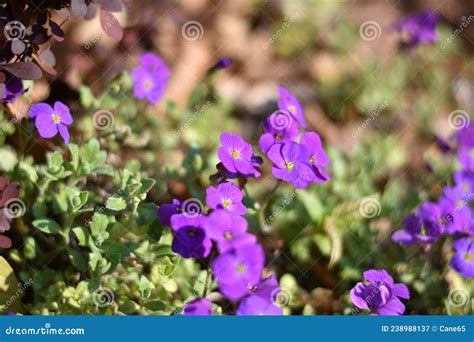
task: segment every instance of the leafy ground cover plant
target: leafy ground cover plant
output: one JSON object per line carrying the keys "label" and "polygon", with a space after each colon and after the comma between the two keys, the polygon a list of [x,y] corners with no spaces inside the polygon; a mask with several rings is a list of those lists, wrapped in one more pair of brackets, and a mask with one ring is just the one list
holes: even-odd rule
{"label": "leafy ground cover plant", "polygon": [[[367,21],[358,26],[344,16],[319,45],[327,55],[312,55],[317,62],[310,78],[299,76],[313,86],[304,88],[279,75],[267,89],[272,97],[252,112],[245,106],[266,92],[234,97],[223,91],[227,82],[239,77],[244,64],[237,54],[226,58],[220,52],[208,60],[190,87],[178,61],[149,38],[136,39],[141,22],[122,30],[112,13],[140,10],[147,14],[147,5],[130,5],[119,0],[45,2],[36,8],[28,1],[2,3],[0,14],[5,35],[2,57],[3,80],[0,151],[0,306],[1,313],[19,314],[236,315],[329,314],[464,314],[472,312],[472,285],[474,258],[472,211],[472,125],[467,111],[453,108],[470,104],[456,92],[447,94],[446,87],[465,74],[445,61],[468,58],[448,43],[447,28],[436,11],[429,10],[394,19],[382,30],[395,41],[392,59],[384,62],[358,55],[349,69],[335,62],[334,56],[345,60],[352,50],[341,52],[347,41],[360,41],[364,47],[383,33],[377,21]],[[64,88],[36,100],[42,72],[56,74],[51,38],[67,46],[67,37],[62,28],[75,16],[91,20],[98,11],[102,29],[111,36],[117,49],[134,48],[133,39],[140,43],[128,65],[104,70],[113,74],[101,88],[80,78],[71,96]],[[324,31],[314,23],[313,10],[331,18],[339,7],[309,3],[277,10],[287,13],[272,24],[270,38],[257,51],[272,50],[279,62],[298,61],[303,50],[315,52],[308,37]],[[199,20],[181,24],[179,42],[196,49],[205,30]],[[249,28],[263,26],[265,12],[257,7]],[[451,112],[440,117],[442,129],[434,127],[432,112]],[[190,54],[198,60],[197,49]]]}

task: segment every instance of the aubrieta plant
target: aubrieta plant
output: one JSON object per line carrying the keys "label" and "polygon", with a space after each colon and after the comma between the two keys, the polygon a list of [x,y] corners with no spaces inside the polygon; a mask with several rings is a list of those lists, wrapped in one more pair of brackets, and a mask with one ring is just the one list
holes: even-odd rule
{"label": "aubrieta plant", "polygon": [[[406,109],[407,89],[434,99],[431,82],[409,83],[416,70],[406,49],[437,42],[437,14],[431,11],[407,16],[394,23],[402,44],[396,62],[387,62],[394,75],[372,61],[361,61],[365,65],[318,79],[328,70],[318,69],[314,74],[318,100],[328,119],[315,127],[318,117],[294,85],[271,84],[272,99],[250,119],[252,128],[239,129],[238,106],[214,89],[214,79],[240,65],[226,56],[208,63],[202,79],[182,105],[171,100],[169,83],[175,67],[169,55],[141,51],[129,70],[116,75],[98,92],[80,82],[74,102],[52,91],[49,97],[31,100],[36,83],[22,80],[39,79],[43,71],[55,75],[50,39],[63,40],[62,23],[75,16],[89,20],[99,14],[104,31],[117,41],[123,33],[113,14],[123,11],[126,1],[114,0],[45,1],[33,11],[29,1],[1,2],[0,23],[6,34],[0,54],[0,75],[2,103],[0,145],[0,308],[1,314],[66,315],[232,315],[345,314],[382,315],[466,313],[465,307],[453,302],[452,289],[466,289],[474,277],[474,220],[472,204],[474,197],[474,124],[465,125],[432,158],[455,154],[457,163],[452,182],[438,192],[431,185],[454,170],[443,161],[425,171],[411,171],[403,144],[394,143],[396,134],[382,134]],[[362,120],[351,142],[345,143],[345,121]],[[22,119],[11,114],[13,101],[28,99],[29,103]],[[323,43],[329,49],[346,48],[347,38],[340,41],[339,32]],[[292,30],[302,30],[296,20],[275,44],[275,52],[288,52],[287,46],[277,47]],[[412,126],[426,127],[426,119],[416,108]],[[371,84],[366,70],[377,70],[373,79],[386,78],[385,86]],[[440,68],[430,64],[422,77],[429,79]],[[24,296],[14,296],[19,283],[27,284]],[[386,86],[391,95],[377,93]],[[346,87],[356,90],[346,94]],[[371,112],[374,102],[378,111]]]}
{"label": "aubrieta plant", "polygon": [[451,267],[466,278],[474,278],[474,244],[473,240],[474,232],[474,221],[471,203],[474,199],[474,181],[473,164],[471,158],[474,147],[474,126],[470,124],[459,130],[453,140],[457,152],[460,168],[454,175],[454,184],[444,188],[444,194],[435,202],[423,202],[416,212],[406,217],[404,221],[404,228],[394,233],[392,239],[396,242],[406,245],[419,244],[429,245],[437,242],[444,234],[455,240],[452,244],[455,251],[451,261]]}

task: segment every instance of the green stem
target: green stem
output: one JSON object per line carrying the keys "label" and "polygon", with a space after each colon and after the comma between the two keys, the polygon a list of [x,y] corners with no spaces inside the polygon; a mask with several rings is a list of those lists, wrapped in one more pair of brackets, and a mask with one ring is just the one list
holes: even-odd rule
{"label": "green stem", "polygon": [[202,297],[205,298],[207,295],[208,290],[210,281],[211,274],[212,272],[210,267],[208,267],[207,270],[206,280],[205,281],[203,293]]}
{"label": "green stem", "polygon": [[258,220],[261,228],[265,227],[265,211],[271,199],[276,191],[282,183],[282,181],[278,180],[274,187],[272,189],[266,196],[263,200],[261,207],[258,213]]}

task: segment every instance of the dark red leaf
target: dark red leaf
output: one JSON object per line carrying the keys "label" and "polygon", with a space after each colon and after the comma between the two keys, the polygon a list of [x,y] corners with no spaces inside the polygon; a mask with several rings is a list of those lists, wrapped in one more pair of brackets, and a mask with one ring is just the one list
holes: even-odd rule
{"label": "dark red leaf", "polygon": [[64,32],[59,25],[54,22],[51,19],[49,23],[50,23],[51,31],[56,39],[56,40],[61,41],[65,40],[64,39]]}
{"label": "dark red leaf", "polygon": [[10,248],[12,245],[12,241],[7,237],[3,235],[0,235],[0,248],[5,249]]}
{"label": "dark red leaf", "polygon": [[103,29],[106,33],[108,35],[117,42],[121,40],[123,36],[123,31],[119,23],[115,17],[109,12],[103,11],[101,9],[100,13],[100,17],[101,23]]}
{"label": "dark red leaf", "polygon": [[21,79],[30,80],[34,80],[42,78],[42,72],[39,66],[34,63],[30,62],[18,62],[16,63],[7,64],[3,65],[0,65],[0,69],[5,70],[9,72],[15,76]]}

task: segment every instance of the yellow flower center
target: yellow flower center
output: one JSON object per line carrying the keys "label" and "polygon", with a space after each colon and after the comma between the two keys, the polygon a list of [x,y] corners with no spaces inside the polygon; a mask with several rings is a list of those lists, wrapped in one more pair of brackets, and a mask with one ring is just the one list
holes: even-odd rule
{"label": "yellow flower center", "polygon": [[289,105],[287,108],[290,113],[295,114],[296,110],[296,107],[292,105]]}
{"label": "yellow flower center", "polygon": [[245,269],[245,265],[241,263],[237,265],[237,273],[241,274],[244,273]]}
{"label": "yellow flower center", "polygon": [[469,252],[468,252],[466,253],[465,254],[465,259],[469,264],[473,259],[473,254]]}
{"label": "yellow flower center", "polygon": [[53,114],[52,117],[53,121],[55,124],[59,124],[61,121],[60,116],[56,114]]}
{"label": "yellow flower center", "polygon": [[470,187],[468,183],[463,183],[463,189],[465,192],[469,191]]}
{"label": "yellow flower center", "polygon": [[224,235],[225,239],[227,240],[231,240],[232,238],[233,237],[231,232],[226,232]]}
{"label": "yellow flower center", "polygon": [[310,163],[314,164],[316,161],[316,160],[315,156],[311,156],[310,161]]}
{"label": "yellow flower center", "polygon": [[187,233],[189,235],[187,236],[194,237],[196,235],[196,231],[193,229],[189,229]]}
{"label": "yellow flower center", "polygon": [[145,81],[144,85],[145,89],[150,89],[152,85],[153,84],[149,81]]}
{"label": "yellow flower center", "polygon": [[457,208],[462,208],[464,204],[464,201],[463,200],[459,200],[455,203],[457,204]]}
{"label": "yellow flower center", "polygon": [[275,134],[275,140],[280,141],[282,138],[281,134],[277,134],[279,133]]}
{"label": "yellow flower center", "polygon": [[292,162],[286,162],[284,166],[288,171],[292,171],[294,168],[294,163]]}
{"label": "yellow flower center", "polygon": [[236,159],[240,156],[240,152],[236,150],[233,150],[231,153],[232,157],[235,159]]}
{"label": "yellow flower center", "polygon": [[231,204],[231,201],[229,199],[225,199],[222,201],[222,205],[226,208],[228,208],[226,209],[230,208]]}

